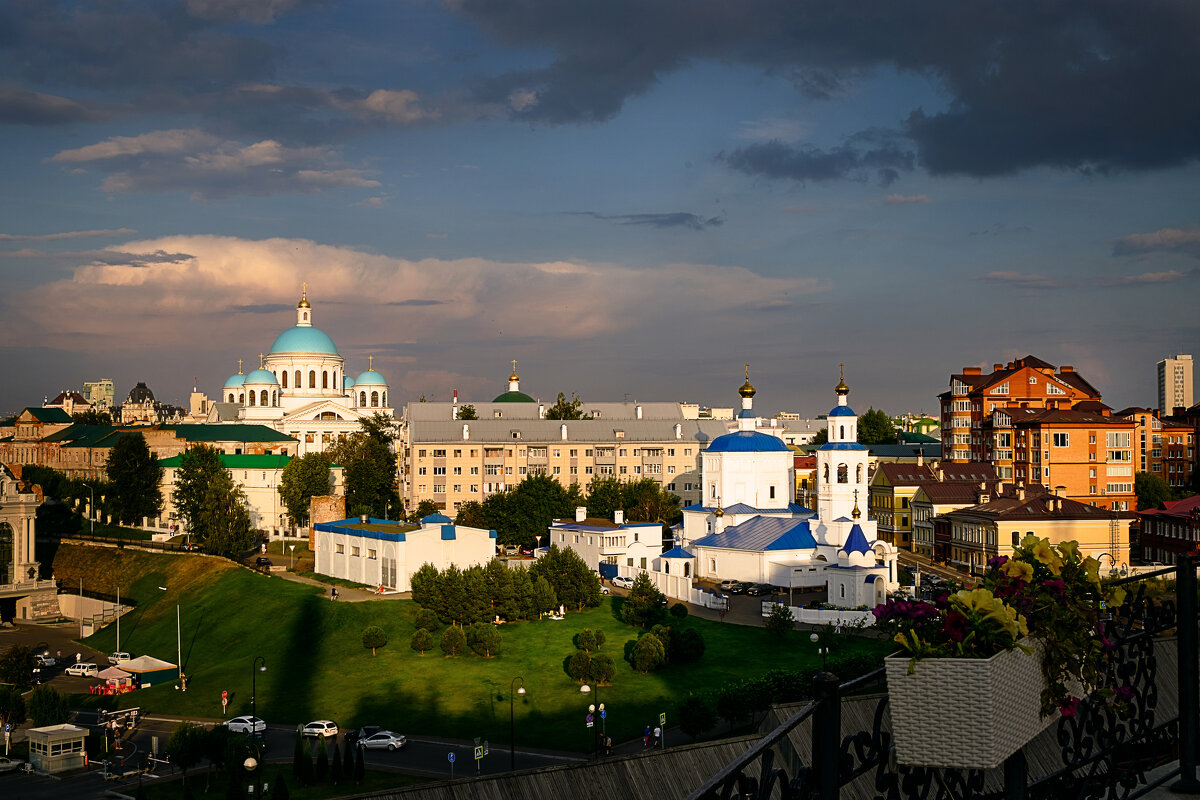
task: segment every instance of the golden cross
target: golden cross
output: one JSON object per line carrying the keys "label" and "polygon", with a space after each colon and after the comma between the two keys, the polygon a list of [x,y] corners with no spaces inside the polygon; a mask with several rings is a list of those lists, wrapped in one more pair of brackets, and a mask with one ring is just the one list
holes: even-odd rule
{"label": "golden cross", "polygon": [[307,282],[302,282],[302,298],[306,298],[306,292]]}
{"label": "golden cross", "polygon": [[260,352],[260,369],[263,368],[264,360],[264,354]]}
{"label": "golden cross", "polygon": [[242,369],[243,361],[242,359],[238,359],[238,374],[242,374]]}
{"label": "golden cross", "polygon": [[512,360],[513,372],[516,373],[518,361],[516,360]]}
{"label": "golden cross", "polygon": [[750,368],[749,362],[746,362],[745,367],[746,380],[748,381],[749,377],[749,366]]}
{"label": "golden cross", "polygon": [[840,380],[844,381],[844,362],[839,362],[839,374]]}
{"label": "golden cross", "polygon": [[373,356],[369,354],[369,371],[373,371]]}

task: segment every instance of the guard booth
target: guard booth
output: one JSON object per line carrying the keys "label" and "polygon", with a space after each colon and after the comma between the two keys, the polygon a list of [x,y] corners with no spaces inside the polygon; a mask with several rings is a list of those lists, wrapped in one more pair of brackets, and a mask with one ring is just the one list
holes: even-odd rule
{"label": "guard booth", "polygon": [[88,734],[87,729],[68,724],[67,723],[28,730],[29,754],[29,762],[35,769],[52,774],[83,768],[85,764],[85,741]]}

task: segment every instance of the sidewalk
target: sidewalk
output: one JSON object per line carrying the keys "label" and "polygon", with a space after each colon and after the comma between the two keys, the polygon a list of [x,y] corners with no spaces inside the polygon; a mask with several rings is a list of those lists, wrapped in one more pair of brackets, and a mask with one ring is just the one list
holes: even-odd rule
{"label": "sidewalk", "polygon": [[[337,602],[363,602],[372,600],[395,599],[407,599],[411,596],[407,593],[389,592],[382,595],[370,590],[337,586],[338,595]],[[335,585],[289,572],[271,572],[271,576],[294,582],[322,588],[325,597],[330,597],[330,590]]]}

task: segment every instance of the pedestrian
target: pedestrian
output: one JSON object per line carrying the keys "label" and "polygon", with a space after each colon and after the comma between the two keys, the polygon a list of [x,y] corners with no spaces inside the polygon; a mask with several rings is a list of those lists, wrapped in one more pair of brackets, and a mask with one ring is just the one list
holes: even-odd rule
{"label": "pedestrian", "polygon": [[649,746],[651,733],[651,729],[649,725],[647,725],[644,730],[643,745],[644,750]]}
{"label": "pedestrian", "polygon": [[333,593],[333,598],[334,600],[338,599],[339,595],[339,593],[337,589],[337,587],[333,587],[332,591]]}
{"label": "pedestrian", "polygon": [[61,661],[62,657],[62,653],[60,648],[56,652],[56,659]]}
{"label": "pedestrian", "polygon": [[657,748],[661,746],[661,740],[662,730],[660,726],[655,726],[653,734],[654,739],[653,744],[654,747]]}
{"label": "pedestrian", "polygon": [[838,622],[835,627],[834,632],[837,634],[841,634],[842,631],[840,622]]}
{"label": "pedestrian", "polygon": [[82,659],[82,657],[81,653],[77,652],[76,657],[76,664],[81,663]]}

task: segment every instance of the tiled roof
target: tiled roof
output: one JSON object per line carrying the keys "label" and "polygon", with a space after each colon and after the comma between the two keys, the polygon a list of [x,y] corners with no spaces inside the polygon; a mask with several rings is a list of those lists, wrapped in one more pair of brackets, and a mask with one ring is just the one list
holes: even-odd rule
{"label": "tiled roof", "polygon": [[[790,503],[783,509],[764,509],[756,508],[744,503],[738,503],[722,507],[722,513],[740,515],[753,514],[766,515],[787,513],[792,514],[814,514],[814,511],[795,503]],[[683,511],[702,511],[710,513],[717,511],[717,506],[708,506],[699,503],[684,507]]]}
{"label": "tiled roof", "polygon": [[788,541],[790,545],[787,549],[799,549],[815,547],[816,543],[811,534],[808,520],[757,516],[738,525],[730,527],[719,533],[700,538],[692,543],[692,547],[704,547],[760,551],[771,549],[771,545],[786,535],[795,533]]}
{"label": "tiled roof", "polygon": [[[1045,494],[1032,497],[1027,493],[1025,501],[1008,496],[991,500],[990,502],[950,512],[949,515],[963,514],[984,515],[997,520],[1022,519],[1111,519],[1111,511],[1069,499]],[[1054,508],[1055,503],[1061,503],[1061,509]]]}

